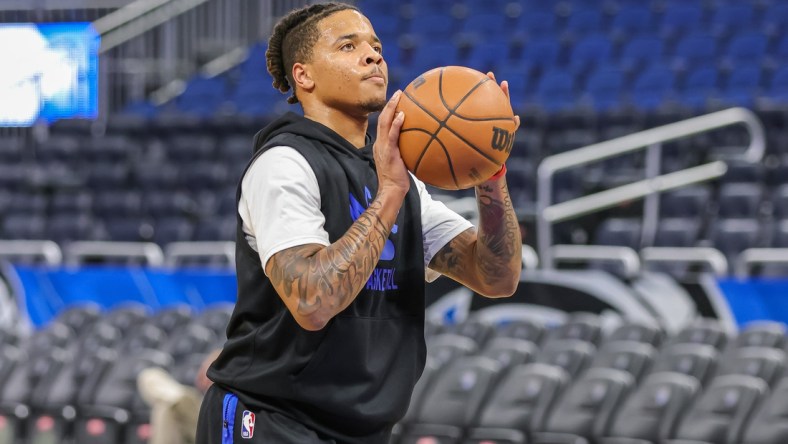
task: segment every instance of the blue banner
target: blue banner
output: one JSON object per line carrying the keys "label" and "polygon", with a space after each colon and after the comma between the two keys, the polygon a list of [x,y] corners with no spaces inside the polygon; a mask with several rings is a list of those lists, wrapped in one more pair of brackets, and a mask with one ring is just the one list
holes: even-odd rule
{"label": "blue banner", "polygon": [[54,268],[35,266],[13,265],[6,272],[14,292],[27,312],[33,325],[38,327],[46,324],[61,311],[69,306],[94,302],[105,311],[127,303],[140,303],[154,311],[176,305],[186,304],[198,311],[217,303],[235,302],[237,289],[236,277],[233,270],[202,268],[169,269],[92,266]]}
{"label": "blue banner", "polygon": [[760,320],[769,320],[788,323],[788,279],[752,279],[748,280],[728,279],[722,279],[717,282],[729,305],[731,311],[737,323],[741,326],[751,321]]}

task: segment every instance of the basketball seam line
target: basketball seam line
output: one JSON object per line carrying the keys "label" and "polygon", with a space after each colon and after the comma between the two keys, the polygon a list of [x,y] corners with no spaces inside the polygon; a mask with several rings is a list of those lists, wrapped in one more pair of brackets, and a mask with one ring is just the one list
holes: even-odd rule
{"label": "basketball seam line", "polygon": [[[436,135],[442,128],[446,129],[475,151],[494,164],[499,165],[494,159],[487,155],[475,145],[471,143],[451,128],[444,124],[452,115],[462,118],[454,112],[477,88],[489,80],[489,78],[483,79],[470,89],[453,108],[449,108],[445,101],[442,92],[442,78],[444,69],[442,68],[440,73],[439,82],[439,96],[444,106],[450,113],[444,121],[438,118],[413,98],[407,91],[403,91],[406,97],[410,100],[423,111],[439,123],[439,128],[433,133],[431,138],[427,143],[414,167],[414,174],[418,167],[421,160],[429,147],[432,140],[437,140]],[[459,188],[453,168],[451,159],[448,155],[447,158],[451,174],[456,186]]]}

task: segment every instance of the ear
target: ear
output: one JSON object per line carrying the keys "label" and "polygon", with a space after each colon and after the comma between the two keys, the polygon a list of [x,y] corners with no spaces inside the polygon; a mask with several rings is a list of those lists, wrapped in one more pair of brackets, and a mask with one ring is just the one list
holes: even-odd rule
{"label": "ear", "polygon": [[292,76],[296,85],[301,89],[310,92],[314,87],[314,81],[311,76],[310,71],[311,67],[306,64],[298,63],[294,63],[292,70]]}

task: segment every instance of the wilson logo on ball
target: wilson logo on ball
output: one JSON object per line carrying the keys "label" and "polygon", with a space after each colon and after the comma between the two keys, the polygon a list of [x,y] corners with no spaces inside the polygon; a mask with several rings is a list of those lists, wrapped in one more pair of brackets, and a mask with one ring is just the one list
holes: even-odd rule
{"label": "wilson logo on ball", "polygon": [[505,152],[510,153],[513,145],[514,139],[514,135],[510,132],[504,129],[496,127],[492,127],[493,132],[491,144],[492,149]]}

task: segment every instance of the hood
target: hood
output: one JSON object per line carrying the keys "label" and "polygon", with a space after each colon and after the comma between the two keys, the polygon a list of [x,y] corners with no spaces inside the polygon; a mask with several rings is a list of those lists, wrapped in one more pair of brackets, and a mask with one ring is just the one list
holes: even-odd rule
{"label": "hood", "polygon": [[367,133],[366,138],[366,147],[358,149],[334,131],[321,123],[311,120],[293,112],[288,112],[275,120],[257,133],[254,147],[255,153],[278,135],[287,133],[296,135],[319,142],[334,150],[350,156],[359,157],[369,161],[373,159],[372,150],[373,138]]}

